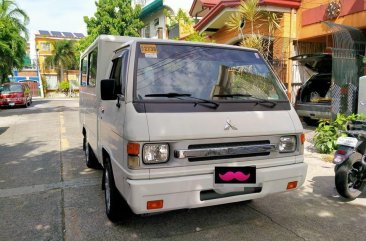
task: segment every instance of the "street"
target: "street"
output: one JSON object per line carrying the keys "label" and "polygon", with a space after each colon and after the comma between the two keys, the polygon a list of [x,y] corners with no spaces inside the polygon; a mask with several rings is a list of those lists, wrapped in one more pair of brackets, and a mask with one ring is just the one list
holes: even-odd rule
{"label": "street", "polygon": [[108,220],[104,208],[104,194],[101,188],[102,171],[90,169],[85,166],[81,131],[79,126],[78,99],[35,100],[29,108],[0,109],[0,240],[218,240],[343,240],[366,240],[365,224],[366,218],[366,194],[351,202],[347,202],[338,195],[335,189],[333,164],[319,159],[319,155],[312,152],[307,144],[306,158],[309,168],[305,184],[299,190],[269,196],[251,201],[197,209],[175,211],[147,216],[138,216],[130,214],[126,222],[114,224]]}

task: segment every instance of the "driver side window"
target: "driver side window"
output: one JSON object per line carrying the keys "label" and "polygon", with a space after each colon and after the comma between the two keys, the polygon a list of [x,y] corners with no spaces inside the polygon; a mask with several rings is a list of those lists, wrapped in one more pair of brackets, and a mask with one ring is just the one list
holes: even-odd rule
{"label": "driver side window", "polygon": [[128,52],[126,51],[121,54],[121,57],[119,57],[113,60],[112,71],[111,69],[110,79],[114,79],[114,93],[115,95],[120,94],[124,95],[126,80],[126,70],[127,66]]}

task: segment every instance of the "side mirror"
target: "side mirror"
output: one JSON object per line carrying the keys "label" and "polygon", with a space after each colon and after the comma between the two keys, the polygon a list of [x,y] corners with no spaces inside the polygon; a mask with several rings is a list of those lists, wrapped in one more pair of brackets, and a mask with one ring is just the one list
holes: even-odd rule
{"label": "side mirror", "polygon": [[104,100],[115,100],[117,99],[117,95],[114,94],[114,80],[112,79],[103,79],[105,80],[101,80],[101,90],[100,88],[101,94],[101,99]]}

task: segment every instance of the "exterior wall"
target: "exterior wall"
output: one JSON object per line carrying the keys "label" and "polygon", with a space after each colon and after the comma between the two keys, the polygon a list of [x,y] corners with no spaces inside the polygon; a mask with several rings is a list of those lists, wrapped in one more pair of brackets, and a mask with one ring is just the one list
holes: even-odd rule
{"label": "exterior wall", "polygon": [[[299,9],[298,14],[297,35],[299,40],[303,40],[321,36],[327,35],[329,30],[327,26],[320,21],[327,21],[326,10],[330,0],[319,0],[315,1],[307,0],[302,1],[301,9]],[[352,26],[358,28],[366,28],[366,1],[362,0],[340,0],[341,6],[341,10],[339,16],[334,20],[329,20],[335,22],[335,23]]]}
{"label": "exterior wall", "polygon": [[[143,37],[147,37],[157,39],[157,38],[168,39],[167,26],[166,28],[167,23],[167,19],[165,15],[164,14],[163,9],[160,9],[159,11],[153,12],[149,15],[141,19],[145,24],[145,28],[141,29],[141,36]],[[180,8],[188,12],[189,9],[192,4],[193,0],[185,1],[167,0],[163,0],[163,4],[164,8],[167,8],[173,11],[173,15],[177,13],[177,12]],[[152,0],[148,1],[146,1],[145,5],[143,7],[148,5],[154,1]],[[149,34],[147,34],[146,27],[150,29]],[[156,24],[156,19],[159,19],[159,24]],[[160,30],[157,29],[162,29]]]}
{"label": "exterior wall", "polygon": [[[38,58],[40,69],[43,75],[44,73],[57,74],[55,71],[56,70],[48,69],[45,66],[45,60],[47,56],[51,56],[52,55],[53,47],[53,42],[54,44],[56,40],[49,38],[44,37],[40,37],[36,36],[35,40],[36,44],[35,45],[38,50]],[[49,49],[46,48],[46,45],[49,46]]]}
{"label": "exterior wall", "polygon": [[23,70],[18,72],[18,76],[25,77],[38,77],[38,72],[35,70]]}
{"label": "exterior wall", "polygon": [[[166,18],[162,10],[159,11],[149,16],[142,20],[145,24],[145,28],[146,27],[148,26],[150,29],[150,36],[147,36],[147,34],[145,29],[146,28],[142,29],[142,34],[141,32],[142,37],[147,37],[156,39],[159,37],[158,34],[158,29],[161,28],[162,33],[162,37],[163,39],[167,39],[166,20]],[[155,25],[155,20],[157,19],[159,20],[159,24],[157,25]]]}

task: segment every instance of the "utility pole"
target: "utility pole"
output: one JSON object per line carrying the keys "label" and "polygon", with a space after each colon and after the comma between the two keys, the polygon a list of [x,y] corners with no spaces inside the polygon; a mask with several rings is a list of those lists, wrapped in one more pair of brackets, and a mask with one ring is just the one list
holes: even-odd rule
{"label": "utility pole", "polygon": [[44,98],[43,83],[41,78],[40,69],[39,54],[39,50],[40,49],[36,48],[36,52],[37,68],[37,72],[39,80],[40,86],[40,90],[41,98]]}

